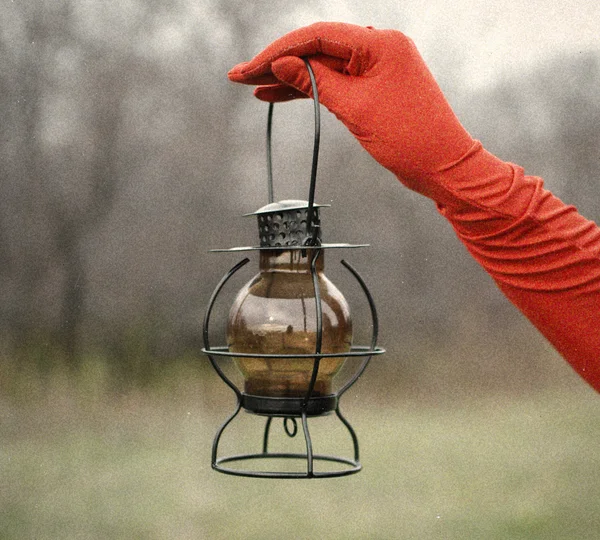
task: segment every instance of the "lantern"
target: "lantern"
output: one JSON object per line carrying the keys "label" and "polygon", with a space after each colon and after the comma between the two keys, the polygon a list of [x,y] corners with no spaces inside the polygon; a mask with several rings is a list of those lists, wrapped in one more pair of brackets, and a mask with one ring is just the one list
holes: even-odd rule
{"label": "lantern", "polygon": [[[318,91],[309,61],[305,59],[313,87],[315,118],[315,133],[312,169],[308,201],[286,200],[274,202],[271,159],[271,131],[273,104],[269,106],[267,129],[267,159],[269,203],[250,215],[258,220],[259,245],[218,251],[258,251],[259,271],[237,294],[229,313],[226,345],[210,346],[209,327],[213,307],[225,284],[248,262],[247,258],[236,265],[222,278],[209,300],[203,327],[204,351],[217,373],[236,395],[237,404],[235,410],[217,431],[212,447],[212,467],[219,472],[241,476],[279,478],[310,478],[343,476],[361,471],[358,441],[355,431],[340,411],[339,399],[364,371],[371,357],[385,352],[377,346],[378,320],[373,299],[363,279],[350,264],[342,259],[342,264],[356,280],[367,299],[371,316],[372,335],[369,345],[354,345],[352,339],[353,333],[349,305],[341,292],[325,274],[324,253],[330,249],[358,248],[364,245],[322,243],[320,205],[314,203],[320,134]],[[219,456],[219,443],[224,432],[241,410],[266,418],[261,451],[225,456]],[[314,453],[308,419],[335,414],[348,432],[354,451],[351,458]],[[269,448],[272,420],[283,418],[283,427],[288,436],[296,437],[300,420],[305,441],[305,453],[272,452]],[[242,469],[241,464],[251,462],[267,464],[275,460],[282,464],[286,460],[302,460],[306,464],[301,471],[276,468]],[[238,387],[217,362],[219,357],[233,362],[242,374],[243,388]],[[343,367],[350,374],[345,382],[336,386],[336,377]],[[314,464],[328,462],[328,470],[318,471]]]}

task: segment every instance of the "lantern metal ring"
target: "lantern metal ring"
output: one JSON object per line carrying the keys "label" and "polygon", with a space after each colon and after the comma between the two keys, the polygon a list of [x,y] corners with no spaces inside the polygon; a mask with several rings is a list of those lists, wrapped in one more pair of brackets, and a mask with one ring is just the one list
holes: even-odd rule
{"label": "lantern metal ring", "polygon": [[[249,259],[245,258],[230,269],[222,278],[211,295],[204,319],[203,330],[204,352],[219,376],[236,395],[237,403],[234,411],[220,427],[215,436],[212,448],[212,467],[219,472],[233,475],[260,478],[320,478],[346,476],[360,471],[358,438],[353,428],[339,410],[339,399],[355,383],[365,370],[372,356],[382,354],[385,350],[377,346],[378,330],[378,316],[372,296],[360,274],[345,260],[340,261],[356,280],[366,297],[370,308],[372,332],[369,346],[352,345],[349,351],[332,353],[322,352],[323,326],[323,313],[320,288],[317,272],[317,261],[323,250],[329,249],[362,247],[362,245],[338,244],[322,244],[319,237],[319,224],[315,212],[314,199],[320,135],[320,123],[318,93],[313,71],[308,60],[304,59],[311,79],[315,109],[315,134],[306,224],[306,237],[297,245],[281,247],[271,246],[243,247],[211,251],[251,251],[267,249],[299,250],[310,255],[310,270],[315,298],[316,332],[315,351],[308,353],[278,354],[231,352],[227,346],[211,346],[209,338],[209,327],[213,307],[223,288],[233,275],[248,263]],[[276,397],[251,395],[244,392],[227,376],[216,361],[215,357],[234,358],[302,358],[313,359],[312,375],[305,395],[297,397]],[[219,457],[219,445],[223,433],[242,409],[267,418],[263,436],[262,452],[258,452]],[[307,418],[334,413],[348,431],[353,444],[353,457],[343,457],[314,453]],[[315,395],[315,387],[322,358],[348,358],[363,357],[362,363],[346,383],[336,392],[330,395]],[[268,447],[273,418],[282,418],[284,431],[290,437],[295,437],[298,432],[297,418],[301,421],[306,447],[305,453],[271,452]],[[306,471],[270,471],[233,468],[228,465],[263,460],[303,460],[306,464]],[[271,129],[273,104],[269,105],[267,130],[268,195],[269,203],[273,203],[273,192],[271,150]],[[340,466],[334,470],[315,471],[315,462],[331,463]]]}

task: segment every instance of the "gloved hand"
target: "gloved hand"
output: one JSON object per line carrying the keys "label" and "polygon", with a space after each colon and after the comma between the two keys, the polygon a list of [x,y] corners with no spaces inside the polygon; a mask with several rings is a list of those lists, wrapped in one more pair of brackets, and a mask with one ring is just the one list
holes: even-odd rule
{"label": "gloved hand", "polygon": [[310,79],[301,57],[308,57],[314,70],[321,102],[343,122],[371,155],[410,188],[433,199],[472,255],[494,279],[506,296],[519,308],[586,380],[600,391],[600,228],[545,190],[541,179],[525,175],[520,167],[504,162],[487,152],[460,124],[412,42],[399,31],[373,29],[339,23],[318,23],[289,33],[270,45],[249,62],[237,65],[228,74],[232,81],[256,85],[255,96],[266,101],[282,101],[311,95]]}
{"label": "gloved hand", "polygon": [[[366,150],[382,165],[391,171],[408,187],[433,199],[442,205],[457,206],[456,190],[465,190],[458,199],[469,198],[469,189],[483,187],[490,199],[486,202],[492,206],[499,203],[508,189],[513,175],[512,168],[485,151],[478,141],[473,140],[458,120],[412,41],[399,31],[382,30],[341,23],[317,23],[291,32],[271,44],[249,62],[238,64],[228,74],[231,81],[256,85],[255,94],[259,99],[274,102],[309,96],[311,92],[310,78],[301,57],[308,57],[315,73],[320,101],[345,124]],[[476,168],[478,180],[474,181],[472,171]],[[506,179],[504,183],[498,181],[499,177]]]}

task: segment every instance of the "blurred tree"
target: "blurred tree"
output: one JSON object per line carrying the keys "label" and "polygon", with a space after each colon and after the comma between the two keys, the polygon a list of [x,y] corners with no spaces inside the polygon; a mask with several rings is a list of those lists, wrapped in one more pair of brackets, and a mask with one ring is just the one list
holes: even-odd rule
{"label": "blurred tree", "polygon": [[[253,240],[254,222],[244,221],[229,227],[229,218],[264,201],[264,132],[266,108],[225,78],[230,66],[253,55],[269,40],[292,28],[319,4],[304,1],[287,13],[277,11],[267,2],[173,0],[85,2],[73,0],[32,0],[4,4],[0,25],[0,340],[18,347],[39,340],[56,341],[72,365],[86,348],[115,351],[123,364],[133,357],[131,342],[147,341],[140,357],[180,355],[190,346],[197,349],[202,308],[223,268],[206,250]],[[444,330],[459,317],[473,334],[497,330],[500,318],[511,319],[514,313],[497,309],[502,301],[453,236],[430,202],[403,190],[361,148],[334,118],[324,113],[324,140],[320,171],[319,199],[334,203],[337,218],[326,225],[332,240],[374,243],[369,253],[352,255],[360,267],[369,264],[370,281],[382,292],[381,298],[384,332],[404,347],[445,340]],[[581,55],[552,62],[519,79],[508,80],[485,93],[459,93],[448,74],[444,80],[460,119],[492,152],[525,166],[528,172],[544,176],[549,186],[592,218],[600,218],[596,202],[599,104],[594,93],[600,76],[597,57]],[[294,104],[276,110],[276,166],[293,178],[279,194],[303,194],[303,173],[310,157],[311,129],[296,123]],[[310,107],[306,108],[306,122],[312,122]],[[245,237],[237,226],[250,229]]]}
{"label": "blurred tree", "polygon": [[600,131],[597,126],[600,118],[600,101],[597,97],[597,88],[600,83],[600,58],[597,53],[588,52],[572,56],[559,57],[520,77],[506,80],[490,91],[470,99],[462,117],[474,134],[482,139],[485,145],[504,159],[518,163],[525,167],[527,173],[541,175],[551,190],[567,202],[575,205],[588,218],[600,221],[600,208],[598,204],[600,157]]}
{"label": "blurred tree", "polygon": [[566,201],[573,204],[587,217],[600,223],[600,128],[600,103],[597,90],[600,85],[600,57],[596,54],[589,53],[578,55],[574,58],[564,58],[559,60],[533,84],[536,92],[543,100],[547,114],[547,122],[552,126],[555,137],[553,147],[555,159],[556,176],[562,181],[561,194]]}
{"label": "blurred tree", "polygon": [[[3,304],[17,344],[29,343],[36,331],[48,324],[48,315],[40,299],[48,295],[39,289],[57,287],[62,291],[54,295],[58,305],[53,318],[60,322],[50,328],[69,363],[75,364],[87,287],[85,249],[89,236],[109,216],[121,178],[120,170],[119,137],[122,124],[122,104],[130,87],[132,73],[138,73],[137,84],[144,84],[152,75],[139,76],[148,66],[140,63],[133,53],[132,41],[118,47],[82,32],[82,14],[73,1],[51,2],[37,0],[29,3],[15,5],[11,13],[21,33],[11,35],[13,52],[11,69],[4,73],[9,99],[3,102],[4,108],[10,110],[10,136],[3,137],[3,164],[6,169],[3,200],[11,207],[5,216],[3,231],[11,230],[3,252],[8,262],[3,268],[11,272],[11,289],[6,297],[13,300]],[[61,79],[61,69],[68,71],[69,79]]]}
{"label": "blurred tree", "polygon": [[43,156],[40,134],[42,103],[47,77],[45,62],[46,48],[51,33],[43,22],[44,6],[39,1],[23,5],[12,4],[5,10],[2,26],[2,93],[0,100],[2,109],[1,138],[2,195],[1,199],[2,263],[2,320],[4,329],[16,343],[23,343],[44,323],[39,314],[38,294],[50,267],[49,239],[50,235],[46,223],[47,216],[44,199]]}

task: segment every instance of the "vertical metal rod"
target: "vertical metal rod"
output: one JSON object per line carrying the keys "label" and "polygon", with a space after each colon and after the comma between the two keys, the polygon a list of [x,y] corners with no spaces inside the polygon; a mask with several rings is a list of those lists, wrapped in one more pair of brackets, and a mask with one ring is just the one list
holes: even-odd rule
{"label": "vertical metal rod", "polygon": [[266,142],[267,164],[268,196],[268,204],[274,202],[273,180],[272,161],[272,147],[271,143],[272,123],[274,104],[270,102],[268,112],[267,127]]}
{"label": "vertical metal rod", "polygon": [[264,434],[263,439],[263,451],[262,449],[263,454],[267,454],[268,452],[268,443],[270,428],[272,420],[272,416],[269,416],[266,421]]}
{"label": "vertical metal rod", "polygon": [[313,221],[313,211],[316,183],[320,138],[320,117],[319,98],[315,75],[307,58],[302,58],[307,68],[311,82],[313,96],[315,124],[314,142],[313,149],[313,155],[309,193],[307,219],[307,233],[311,236]]}
{"label": "vertical metal rod", "polygon": [[[319,248],[314,250],[309,250],[312,256],[311,267],[311,273],[315,297],[316,319],[316,334],[315,355],[321,355],[323,327],[321,298],[320,289],[318,279],[318,274],[316,268],[316,263],[321,251]],[[313,393],[317,378],[320,364],[320,359],[318,356],[314,358],[313,370],[307,393],[303,405],[303,411],[306,411],[309,400]]]}
{"label": "vertical metal rod", "polygon": [[[313,236],[314,204],[320,140],[320,109],[318,89],[315,76],[311,66],[307,58],[302,58],[307,68],[311,82],[314,106],[314,127],[315,131],[314,135],[313,152],[309,192],[307,218],[307,232],[309,237]],[[268,194],[268,202],[272,203],[274,199],[272,162],[272,123],[274,104],[270,102],[268,112],[266,142],[267,166]]]}
{"label": "vertical metal rod", "polygon": [[308,428],[307,415],[305,409],[302,413],[302,423],[304,435],[306,443],[307,455],[307,477],[311,479],[314,475],[314,463],[312,442]]}

